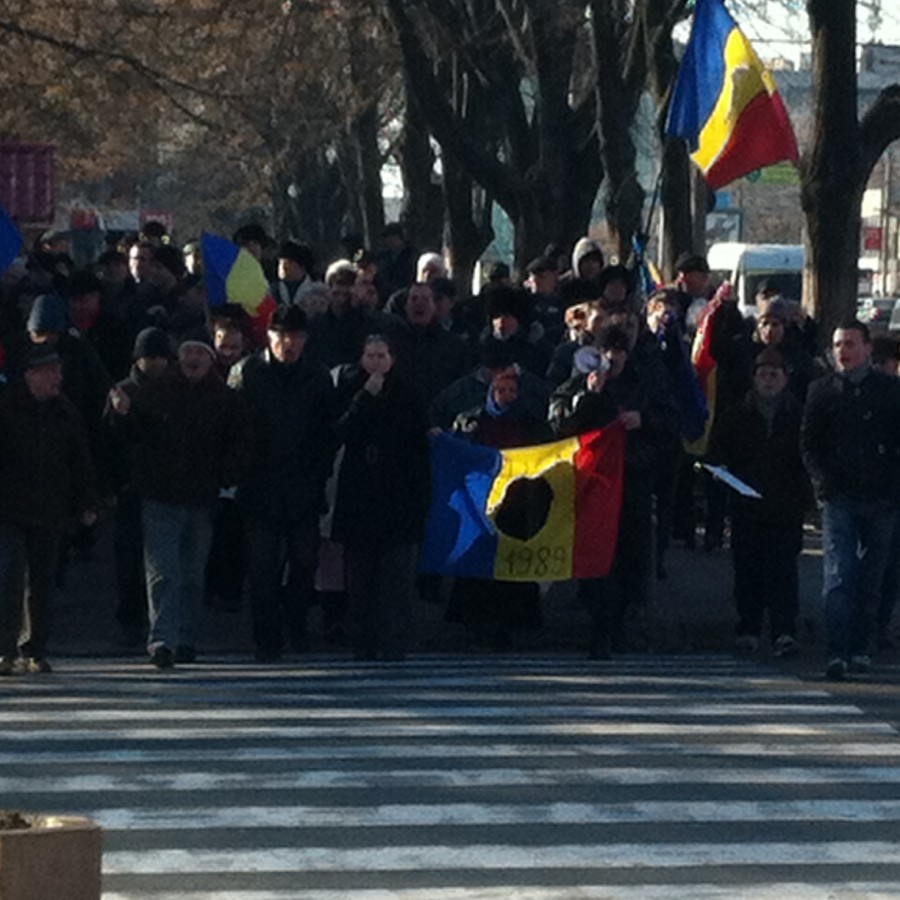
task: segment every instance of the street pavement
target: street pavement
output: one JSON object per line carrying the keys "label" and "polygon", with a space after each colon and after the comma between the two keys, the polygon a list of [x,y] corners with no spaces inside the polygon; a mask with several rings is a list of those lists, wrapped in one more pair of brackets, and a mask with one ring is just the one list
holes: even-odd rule
{"label": "street pavement", "polygon": [[900,897],[900,741],[896,730],[828,691],[760,663],[723,654],[637,654],[591,663],[574,654],[483,656],[430,653],[405,663],[362,666],[331,657],[265,669],[225,658],[164,673],[149,672],[128,660],[62,659],[56,673],[0,683],[0,793],[7,808],[89,815],[104,826],[104,900],[560,900],[567,898],[767,900]]}
{"label": "street pavement", "polygon": [[821,678],[820,562],[813,533],[801,563],[800,657],[779,661],[767,647],[751,657],[734,655],[729,554],[675,549],[650,605],[629,622],[633,651],[601,663],[584,659],[587,620],[568,586],[555,586],[543,597],[544,628],[517,636],[513,651],[499,655],[443,618],[442,604],[420,603],[415,651],[407,663],[362,666],[318,633],[318,612],[313,617],[313,650],[273,667],[253,665],[248,613],[205,609],[200,663],[157,673],[138,652],[124,653],[114,622],[107,533],[102,533],[95,560],[73,562],[57,607],[52,674],[0,680],[0,808],[91,815],[105,828],[104,900],[561,900],[571,898],[630,900],[759,900],[900,897],[900,658],[895,650],[880,656],[871,675],[832,685]]}

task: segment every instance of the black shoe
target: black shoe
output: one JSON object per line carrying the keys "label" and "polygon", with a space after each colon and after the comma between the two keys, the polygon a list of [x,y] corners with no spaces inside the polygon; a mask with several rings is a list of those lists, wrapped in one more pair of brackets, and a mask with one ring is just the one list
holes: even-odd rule
{"label": "black shoe", "polygon": [[16,675],[21,673],[18,666],[18,660],[14,657],[0,657],[0,677],[7,677]]}
{"label": "black shoe", "polygon": [[175,657],[172,651],[164,645],[159,647],[151,654],[150,661],[156,668],[163,670],[173,668],[175,664]]}
{"label": "black shoe", "polygon": [[826,679],[830,681],[843,681],[848,671],[848,666],[846,661],[842,658],[838,657],[834,657],[829,660],[826,666],[825,673]]}
{"label": "black shoe", "polygon": [[197,654],[196,650],[193,646],[185,645],[181,645],[176,647],[174,655],[174,662],[179,663],[190,664],[195,662],[197,658]]}
{"label": "black shoe", "polygon": [[592,660],[607,660],[611,659],[612,653],[612,640],[610,635],[606,632],[593,632],[588,652],[588,658]]}
{"label": "black shoe", "polygon": [[31,674],[49,674],[53,672],[52,667],[48,661],[42,657],[30,656],[22,659],[20,664],[22,671]]}

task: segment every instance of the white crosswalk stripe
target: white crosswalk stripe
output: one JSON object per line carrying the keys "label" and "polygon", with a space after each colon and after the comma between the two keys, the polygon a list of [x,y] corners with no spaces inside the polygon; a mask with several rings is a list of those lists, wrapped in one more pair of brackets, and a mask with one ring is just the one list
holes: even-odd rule
{"label": "white crosswalk stripe", "polygon": [[637,657],[596,664],[573,658],[460,658],[432,656],[401,665],[364,667],[323,659],[297,667],[262,669],[220,662],[158,675],[130,662],[63,661],[54,675],[0,682],[0,807],[91,815],[105,828],[104,900],[597,900],[795,900],[900,897],[900,742],[897,732],[823,690],[728,657]]}

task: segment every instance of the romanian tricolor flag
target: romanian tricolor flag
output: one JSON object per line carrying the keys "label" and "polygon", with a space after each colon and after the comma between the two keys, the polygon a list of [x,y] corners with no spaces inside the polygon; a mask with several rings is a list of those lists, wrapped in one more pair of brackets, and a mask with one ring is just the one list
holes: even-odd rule
{"label": "romanian tricolor flag", "polygon": [[709,187],[715,190],[748,173],[784,160],[797,161],[799,154],[792,126],[774,79],[724,6],[723,0],[697,0],[692,31],[679,71],[671,103],[666,131],[671,135],[686,139],[692,151],[692,158],[703,172]]}
{"label": "romanian tricolor flag", "polygon": [[219,307],[228,304],[237,304],[244,308],[253,321],[257,335],[264,344],[265,331],[272,313],[277,305],[270,292],[269,285],[259,261],[245,249],[222,237],[205,233],[201,237],[201,248],[203,257],[207,291],[207,301],[210,307]]}
{"label": "romanian tricolor flag", "polygon": [[421,554],[420,571],[508,581],[551,581],[608,576],[615,553],[622,496],[625,436],[622,425],[614,425],[602,430],[547,444],[501,451],[444,434],[432,437],[432,503]]}

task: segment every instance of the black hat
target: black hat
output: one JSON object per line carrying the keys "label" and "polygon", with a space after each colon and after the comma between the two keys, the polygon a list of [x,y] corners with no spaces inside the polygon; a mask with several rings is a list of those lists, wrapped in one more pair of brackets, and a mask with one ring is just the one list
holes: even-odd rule
{"label": "black hat", "polygon": [[232,241],[237,244],[242,245],[252,242],[257,243],[264,247],[269,246],[270,240],[263,226],[258,223],[248,223],[238,228],[234,233],[232,237]]}
{"label": "black hat", "polygon": [[25,356],[23,370],[27,370],[49,365],[61,363],[61,358],[53,346],[46,344],[35,344],[30,347]]}
{"label": "black hat", "polygon": [[298,306],[290,304],[288,305],[281,305],[273,312],[268,326],[268,330],[283,332],[308,332],[308,319],[304,310]]}
{"label": "black hat", "polygon": [[158,358],[169,357],[171,353],[168,337],[164,331],[157,327],[148,327],[139,332],[136,337],[132,355],[134,359],[147,358]]}
{"label": "black hat", "polygon": [[602,292],[609,284],[618,281],[624,282],[628,286],[629,290],[633,282],[633,271],[622,265],[614,264],[603,267],[598,277],[598,284]]}
{"label": "black hat", "polygon": [[489,271],[488,278],[491,282],[497,281],[501,281],[510,277],[511,271],[509,265],[503,262],[495,262],[491,267]]}
{"label": "black hat", "polygon": [[710,270],[707,260],[703,255],[689,252],[683,253],[677,258],[675,265],[675,270],[680,273],[700,272],[709,274]]}
{"label": "black hat", "polygon": [[530,320],[532,312],[532,303],[531,296],[524,290],[510,286],[499,284],[486,287],[484,291],[487,316],[490,320],[502,315],[510,315],[518,319],[520,323],[526,323]]}
{"label": "black hat", "polygon": [[537,274],[550,271],[557,272],[558,268],[556,261],[552,258],[546,255],[537,257],[529,263],[526,270],[529,275]]}
{"label": "black hat", "polygon": [[179,351],[182,347],[189,346],[200,347],[208,352],[215,362],[216,355],[213,343],[208,331],[204,327],[191,330],[184,334],[179,343]]}
{"label": "black hat", "polygon": [[312,269],[314,265],[314,260],[312,252],[308,246],[295,241],[289,240],[281,244],[277,254],[279,259],[289,259],[294,261],[308,271]]}

